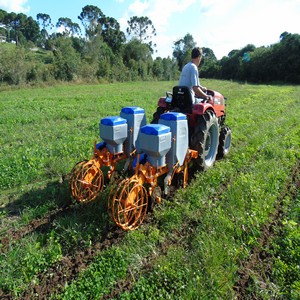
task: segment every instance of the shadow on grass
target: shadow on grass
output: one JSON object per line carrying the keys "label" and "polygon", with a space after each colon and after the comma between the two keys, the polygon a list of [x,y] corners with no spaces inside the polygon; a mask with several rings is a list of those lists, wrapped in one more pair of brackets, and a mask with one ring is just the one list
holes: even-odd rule
{"label": "shadow on grass", "polygon": [[[113,225],[108,214],[107,202],[109,189],[103,191],[93,202],[84,204],[76,203],[72,198],[68,183],[66,180],[62,182],[52,182],[48,184],[43,188],[33,189],[26,192],[17,199],[4,207],[0,208],[0,213],[3,212],[2,221],[5,217],[7,220],[1,223],[1,231],[5,233],[1,241],[2,245],[8,247],[10,243],[21,239],[26,235],[33,233],[39,234],[41,240],[47,240],[49,236],[53,235],[59,237],[63,253],[69,253],[82,246],[84,248],[91,244],[105,239],[109,231],[116,231],[116,226]],[[13,221],[6,221],[11,218]]]}
{"label": "shadow on grass", "polygon": [[26,210],[35,209],[41,207],[50,207],[55,208],[62,207],[70,205],[72,201],[67,180],[61,182],[57,181],[48,183],[46,186],[40,188],[32,189],[23,193],[15,200],[10,202],[5,206],[0,208],[0,212],[5,213],[6,217],[21,216],[23,211]]}

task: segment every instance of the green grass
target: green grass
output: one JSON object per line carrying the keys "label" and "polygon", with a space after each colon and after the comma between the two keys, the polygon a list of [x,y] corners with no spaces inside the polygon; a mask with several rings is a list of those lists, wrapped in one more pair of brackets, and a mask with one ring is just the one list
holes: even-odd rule
{"label": "green grass", "polygon": [[[296,86],[245,85],[226,81],[206,81],[202,83],[219,91],[228,98],[227,121],[233,132],[233,142],[230,154],[226,159],[218,161],[213,168],[204,173],[198,173],[186,189],[178,190],[172,199],[163,199],[162,203],[138,230],[127,233],[114,245],[101,250],[74,280],[49,297],[65,299],[95,299],[111,293],[122,282],[130,281],[130,289],[120,289],[119,299],[231,299],[237,296],[233,286],[238,282],[241,262],[250,258],[252,248],[257,247],[263,225],[267,223],[291,175],[292,168],[300,159],[300,131],[299,120],[300,88]],[[134,83],[91,85],[65,85],[43,88],[4,91],[0,93],[0,189],[0,233],[4,238],[9,230],[17,230],[70,202],[70,195],[67,184],[63,179],[78,161],[92,156],[93,142],[99,139],[99,122],[102,117],[119,114],[123,106],[139,106],[145,109],[148,123],[156,107],[158,98],[171,89],[175,82],[163,82],[143,83]],[[83,249],[88,249],[105,240],[108,230],[114,229],[107,213],[107,199],[109,191],[104,191],[95,202],[85,206],[77,205],[64,213],[54,215],[48,227],[35,230],[16,240],[10,236],[10,244],[0,256],[0,287],[5,295],[20,296],[27,288],[29,283],[38,282],[40,275],[65,257],[70,257]],[[299,205],[292,204],[295,198],[284,202],[285,224],[288,229],[274,241],[275,256],[273,274],[264,288],[254,283],[248,287],[247,294],[265,298],[278,295],[283,280],[292,292],[284,293],[292,300],[299,290],[298,280],[286,273],[290,263],[297,272],[297,264],[282,257],[287,242],[293,241],[292,253],[299,253],[299,219],[294,217]]]}

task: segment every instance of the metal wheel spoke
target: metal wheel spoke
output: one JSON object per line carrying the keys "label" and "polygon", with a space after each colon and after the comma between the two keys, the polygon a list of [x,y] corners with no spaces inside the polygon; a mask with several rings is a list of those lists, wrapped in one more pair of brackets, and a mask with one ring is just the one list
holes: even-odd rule
{"label": "metal wheel spoke", "polygon": [[120,184],[116,192],[111,193],[109,197],[109,201],[110,205],[111,215],[116,224],[120,227],[125,230],[132,230],[137,228],[142,222],[146,214],[147,210],[148,203],[147,192],[145,188],[136,181],[138,180],[130,179],[124,179]]}
{"label": "metal wheel spoke", "polygon": [[84,161],[76,165],[73,169],[73,173],[71,185],[71,189],[72,195],[76,201],[81,202],[89,202],[93,200],[97,197],[99,191],[103,189],[104,182],[104,178],[102,170],[97,165],[95,160],[88,161]]}

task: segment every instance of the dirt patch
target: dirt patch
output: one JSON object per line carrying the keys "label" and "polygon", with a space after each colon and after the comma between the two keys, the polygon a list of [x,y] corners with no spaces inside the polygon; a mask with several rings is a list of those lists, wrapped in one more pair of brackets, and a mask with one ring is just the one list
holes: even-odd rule
{"label": "dirt patch", "polygon": [[122,239],[125,233],[120,229],[118,229],[115,225],[112,227],[107,227],[101,240],[93,244],[90,248],[77,250],[73,255],[65,256],[56,264],[48,269],[45,273],[41,273],[38,277],[38,284],[30,284],[26,292],[22,295],[21,299],[45,299],[49,298],[49,295],[54,296],[59,293],[62,292],[66,283],[71,283],[75,279],[76,279],[80,271],[86,268],[100,252],[112,246],[118,244]]}
{"label": "dirt patch", "polygon": [[17,241],[24,237],[26,235],[38,230],[42,232],[48,230],[51,226],[54,219],[67,213],[72,209],[75,207],[72,205],[66,205],[66,206],[50,211],[43,217],[41,218],[32,220],[29,224],[17,230],[9,230],[6,234],[6,236],[2,237],[1,240],[2,247],[0,249],[0,253],[4,253],[8,251],[10,243]]}
{"label": "dirt patch", "polygon": [[198,223],[194,220],[190,220],[187,222],[179,229],[175,231],[169,236],[173,237],[168,239],[158,245],[155,252],[148,256],[143,259],[143,264],[139,270],[135,272],[129,269],[128,272],[127,277],[117,282],[115,286],[110,293],[102,296],[101,300],[114,299],[119,297],[123,293],[132,289],[135,281],[138,281],[140,277],[148,273],[152,272],[156,261],[160,257],[166,256],[169,250],[170,246],[175,245],[179,246],[180,245],[184,247],[189,247],[187,240],[188,241],[196,232],[192,229],[197,227]]}
{"label": "dirt patch", "polygon": [[250,285],[252,281],[252,276],[258,278],[261,288],[266,287],[265,278],[271,274],[272,264],[272,257],[270,257],[264,249],[269,248],[272,240],[275,236],[275,228],[279,228],[281,224],[280,220],[283,215],[282,207],[284,198],[288,196],[295,200],[297,192],[300,188],[300,161],[299,159],[293,168],[291,175],[276,203],[277,203],[275,211],[270,216],[270,221],[261,228],[262,236],[258,241],[258,245],[252,249],[249,260],[241,262],[241,268],[237,271],[240,278],[234,287],[237,299],[245,299],[250,297],[252,299],[260,299],[257,295],[247,293],[247,289]]}

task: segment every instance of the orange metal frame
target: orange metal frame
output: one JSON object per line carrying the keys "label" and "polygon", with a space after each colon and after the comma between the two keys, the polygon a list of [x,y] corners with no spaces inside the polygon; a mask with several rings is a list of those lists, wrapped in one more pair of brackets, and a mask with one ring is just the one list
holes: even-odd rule
{"label": "orange metal frame", "polygon": [[[135,175],[131,178],[137,178],[140,184],[144,184],[146,183],[150,185],[148,193],[150,197],[154,189],[157,185],[157,181],[159,177],[165,174],[168,174],[171,170],[168,169],[167,165],[157,168],[153,166],[148,162],[144,164],[139,164],[139,153],[136,158],[138,162],[135,169]],[[167,183],[169,185],[171,185],[172,180],[175,174],[182,172],[184,176],[183,181],[183,188],[185,188],[187,184],[188,178],[188,165],[191,161],[193,159],[198,157],[198,152],[195,150],[188,149],[186,157],[184,162],[182,166],[175,165],[173,168],[172,174]]]}

